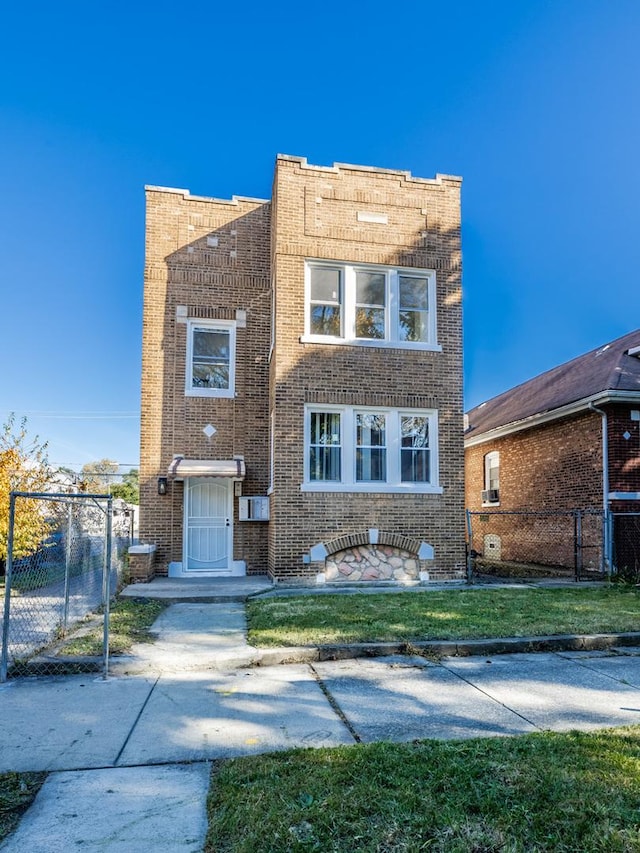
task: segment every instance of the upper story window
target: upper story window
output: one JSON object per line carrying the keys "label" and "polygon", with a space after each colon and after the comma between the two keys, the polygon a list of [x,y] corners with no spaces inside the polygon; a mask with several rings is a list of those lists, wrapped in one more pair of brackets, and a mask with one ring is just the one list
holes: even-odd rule
{"label": "upper story window", "polygon": [[313,267],[309,280],[309,330],[312,335],[343,337],[343,297],[342,270],[338,268],[325,266]]}
{"label": "upper story window", "polygon": [[188,326],[188,343],[185,393],[189,396],[207,396],[234,397],[235,349],[235,323],[231,321],[206,321],[190,320]]}
{"label": "upper story window", "polygon": [[495,503],[499,503],[500,473],[500,454],[497,450],[484,455],[484,489],[482,493],[482,500],[484,504]]}
{"label": "upper story window", "polygon": [[439,350],[436,337],[436,283],[434,271],[316,261],[307,261],[305,271],[306,313],[304,342],[343,343]]}
{"label": "upper story window", "polygon": [[437,413],[433,411],[402,410],[383,408],[371,409],[326,405],[307,407],[305,417],[305,481],[302,489],[311,491],[412,492],[441,492],[438,482],[437,439]]}

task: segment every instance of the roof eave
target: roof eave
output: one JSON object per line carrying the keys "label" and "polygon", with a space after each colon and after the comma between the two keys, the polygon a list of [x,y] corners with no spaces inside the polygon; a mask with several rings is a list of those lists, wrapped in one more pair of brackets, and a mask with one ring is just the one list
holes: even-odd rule
{"label": "roof eave", "polygon": [[588,409],[592,405],[620,402],[640,402],[640,391],[627,391],[605,390],[561,407],[548,411],[535,414],[523,419],[506,424],[476,435],[469,435],[464,441],[464,447],[468,448],[497,439],[559,419],[577,414]]}

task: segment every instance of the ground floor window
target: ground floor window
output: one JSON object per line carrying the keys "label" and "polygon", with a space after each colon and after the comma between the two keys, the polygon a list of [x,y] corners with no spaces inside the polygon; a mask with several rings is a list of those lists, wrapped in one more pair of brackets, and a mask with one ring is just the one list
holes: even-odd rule
{"label": "ground floor window", "polygon": [[421,411],[378,407],[374,408],[335,406],[307,406],[305,413],[305,472],[303,489],[321,491],[417,491],[428,492],[439,491],[437,455],[438,445],[437,412],[433,410]]}

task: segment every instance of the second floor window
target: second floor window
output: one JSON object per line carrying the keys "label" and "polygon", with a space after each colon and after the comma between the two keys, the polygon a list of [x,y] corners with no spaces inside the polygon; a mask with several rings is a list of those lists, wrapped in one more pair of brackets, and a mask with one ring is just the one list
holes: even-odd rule
{"label": "second floor window", "polygon": [[336,343],[428,349],[439,349],[436,338],[435,271],[315,261],[308,261],[306,265],[306,315],[304,340],[312,342]]}
{"label": "second floor window", "polygon": [[232,397],[234,393],[235,341],[235,323],[220,321],[214,323],[194,321],[190,321],[188,328],[188,344],[185,394],[189,396],[211,396]]}
{"label": "second floor window", "polygon": [[484,460],[484,489],[482,493],[482,499],[483,503],[498,503],[500,498],[500,455],[499,451],[494,451],[485,455]]}
{"label": "second floor window", "polygon": [[341,337],[343,333],[343,302],[342,271],[337,267],[315,267],[310,278],[309,320],[310,334],[336,337]]}

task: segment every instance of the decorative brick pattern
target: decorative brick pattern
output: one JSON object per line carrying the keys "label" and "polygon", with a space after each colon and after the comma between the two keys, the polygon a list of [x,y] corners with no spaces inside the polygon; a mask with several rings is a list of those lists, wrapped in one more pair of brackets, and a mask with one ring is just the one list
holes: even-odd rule
{"label": "decorative brick pattern", "polygon": [[[374,534],[377,542],[394,548],[403,549],[416,555],[420,551],[421,541],[412,537],[395,532],[380,530],[375,530]],[[369,545],[371,541],[371,530],[365,530],[338,537],[324,543],[328,554],[362,545]]]}

